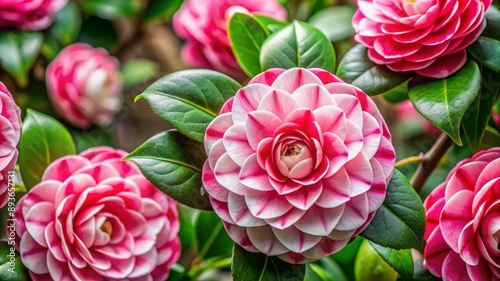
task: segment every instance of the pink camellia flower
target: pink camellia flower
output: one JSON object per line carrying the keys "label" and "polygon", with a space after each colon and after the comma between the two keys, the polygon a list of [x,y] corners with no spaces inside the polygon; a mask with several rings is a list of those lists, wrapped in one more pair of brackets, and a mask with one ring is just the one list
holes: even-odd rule
{"label": "pink camellia flower", "polygon": [[234,56],[227,35],[227,30],[230,17],[236,12],[243,13],[249,13],[266,15],[281,20],[286,19],[286,10],[275,0],[214,0],[210,1],[202,0],[186,0],[179,10],[174,16],[173,21],[173,25],[176,33],[188,41],[182,50],[182,57],[188,64],[193,66],[214,69],[225,73],[236,78],[240,78],[245,77]]}
{"label": "pink camellia flower", "polygon": [[368,48],[368,57],[376,63],[386,65],[391,69],[398,72],[413,71],[423,76],[437,78],[444,78],[455,72],[463,66],[467,58],[465,48],[478,38],[485,26],[484,12],[491,5],[491,0],[396,0],[358,0],[358,9],[353,18],[353,24],[356,34],[354,38]]}
{"label": "pink camellia flower", "polygon": [[52,22],[53,15],[65,6],[68,0],[39,0],[35,1],[31,0],[0,0],[0,29],[7,28],[34,30],[41,30],[47,28]]}
{"label": "pink camellia flower", "polygon": [[9,172],[13,172],[18,156],[17,145],[20,139],[21,122],[20,109],[16,104],[13,97],[7,89],[4,84],[0,82],[0,208],[6,204],[8,197]]}
{"label": "pink camellia flower", "polygon": [[214,209],[223,221],[227,231],[234,241],[249,251],[278,257],[290,263],[304,263],[325,257],[341,249],[367,226],[385,198],[387,183],[393,171],[395,156],[390,134],[380,113],[373,101],[359,89],[345,83],[325,70],[296,68],[290,70],[272,69],[258,75],[226,102],[220,113],[207,128],[205,138],[205,148],[208,158],[203,169],[203,182]]}
{"label": "pink camellia flower", "polygon": [[50,98],[57,113],[73,125],[82,128],[87,128],[94,124],[105,126],[110,124],[114,116],[121,106],[122,80],[119,71],[119,61],[115,58],[110,56],[105,49],[95,48],[83,43],[77,43],[67,47],[60,52],[47,68],[46,80]]}
{"label": "pink camellia flower", "polygon": [[85,151],[80,154],[63,157],[52,163],[43,174],[42,181],[34,187],[18,202],[15,213],[17,221],[16,231],[21,238],[18,246],[23,263],[29,269],[32,280],[164,280],[168,277],[170,268],[180,256],[180,243],[177,235],[179,227],[177,204],[147,181],[134,163],[121,161],[126,152],[106,147],[97,147]]}
{"label": "pink camellia flower", "polygon": [[446,280],[500,280],[500,171],[500,148],[494,148],[476,153],[472,158],[463,160],[451,171],[446,180],[435,189],[424,202],[427,219],[425,238],[427,245],[424,253],[425,265],[431,273]]}

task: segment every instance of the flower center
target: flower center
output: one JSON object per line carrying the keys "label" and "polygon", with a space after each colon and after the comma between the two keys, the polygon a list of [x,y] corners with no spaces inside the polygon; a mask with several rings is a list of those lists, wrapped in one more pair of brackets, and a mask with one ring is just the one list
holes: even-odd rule
{"label": "flower center", "polygon": [[110,237],[113,232],[113,229],[112,224],[108,221],[106,221],[102,224],[100,229],[104,232],[108,234]]}
{"label": "flower center", "polygon": [[284,150],[284,154],[282,151],[282,156],[295,156],[300,154],[302,150],[303,149],[296,144],[290,144],[292,145],[288,145],[282,150]]}

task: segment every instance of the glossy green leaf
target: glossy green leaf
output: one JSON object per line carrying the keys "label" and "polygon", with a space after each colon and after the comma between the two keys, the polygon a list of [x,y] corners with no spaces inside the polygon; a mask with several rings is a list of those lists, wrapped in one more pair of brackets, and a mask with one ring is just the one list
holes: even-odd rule
{"label": "glossy green leaf", "polygon": [[185,0],[171,0],[167,1],[163,0],[149,0],[146,9],[144,13],[144,20],[149,23],[150,22],[154,22],[158,21],[169,20],[173,17],[174,13],[178,10],[184,1]]}
{"label": "glossy green leaf", "polygon": [[468,48],[470,52],[476,60],[480,63],[497,72],[500,72],[500,56],[497,54],[500,54],[500,41],[493,39],[485,37],[480,37]]}
{"label": "glossy green leaf", "polygon": [[392,71],[385,66],[381,65],[377,65],[368,58],[366,46],[359,44],[350,49],[343,57],[338,66],[337,75],[346,82],[358,87],[369,95],[379,95],[390,91],[399,86],[410,78],[410,74],[406,73],[397,73]]}
{"label": "glossy green leaf", "polygon": [[342,268],[332,259],[327,257],[312,263],[307,264],[306,268],[305,279],[303,280],[332,281],[347,281],[349,280],[345,274]]}
{"label": "glossy green leaf", "polygon": [[127,156],[126,159],[136,163],[146,178],[157,187],[169,196],[180,203],[196,209],[207,210],[212,209],[207,195],[203,188],[201,179],[202,167],[206,158],[202,144],[186,137],[177,131],[172,130],[155,135]]}
{"label": "glossy green leaf", "polygon": [[396,250],[381,246],[377,244],[370,241],[371,246],[375,249],[378,253],[400,276],[402,281],[409,281],[413,280],[414,268],[412,256],[410,249]]}
{"label": "glossy green leaf", "polygon": [[99,18],[99,17],[92,16],[82,21],[81,31],[78,40],[79,41],[87,43],[94,47],[101,47],[110,50],[115,46],[118,41],[118,35],[111,21]]}
{"label": "glossy green leaf", "polygon": [[263,15],[256,14],[252,16],[258,20],[261,24],[268,32],[269,33],[273,33],[282,29],[290,24],[289,22],[278,20],[274,18],[265,16]]}
{"label": "glossy green leaf", "polygon": [[272,68],[281,68],[288,69],[296,67],[311,68],[321,68],[331,72],[335,71],[335,53],[331,43],[321,31],[307,23],[298,21],[295,21],[291,24],[268,37],[262,46],[260,56],[260,60],[263,71]]}
{"label": "glossy green leaf", "polygon": [[499,8],[494,6],[489,6],[491,7],[487,9],[485,13],[485,17],[487,24],[481,35],[481,36],[491,38],[498,40],[500,40],[500,12]]}
{"label": "glossy green leaf", "polygon": [[387,101],[391,103],[399,103],[408,100],[408,81],[404,82],[398,86],[382,94],[382,97]]}
{"label": "glossy green leaf", "polygon": [[290,264],[283,261],[276,257],[272,257],[259,253],[252,253],[247,251],[240,246],[235,244],[233,252],[232,264],[231,268],[234,281],[274,281],[278,280],[297,281],[303,281],[305,276],[306,267],[304,264],[298,265]]}
{"label": "glossy green leaf", "polygon": [[28,110],[22,126],[21,137],[19,145],[19,155],[18,162],[23,181],[28,189],[40,182],[41,177],[47,166],[60,157],[73,154],[76,154],[76,149],[70,134],[66,128],[60,123],[51,117],[36,111]]}
{"label": "glossy green leaf", "polygon": [[335,279],[331,276],[330,276],[328,272],[316,264],[311,263],[306,265],[305,278],[304,280],[311,281],[335,281]]}
{"label": "glossy green leaf", "polygon": [[82,9],[86,12],[104,19],[112,20],[118,17],[130,17],[135,15],[139,10],[141,6],[141,0],[115,0],[111,1],[95,0],[82,0],[81,5]]}
{"label": "glossy green leaf", "polygon": [[462,120],[462,128],[468,143],[473,153],[477,152],[481,147],[482,140],[488,123],[492,114],[492,108],[497,96],[500,92],[500,75],[497,73],[481,65],[481,88],[479,94],[466,111]]}
{"label": "glossy green leaf", "polygon": [[[0,280],[7,281],[26,281],[31,280],[27,269],[23,264],[21,260],[20,254],[15,250],[14,246],[8,242],[0,241]],[[13,241],[12,239],[8,241]]]}
{"label": "glossy green leaf", "polygon": [[309,23],[317,28],[325,34],[330,41],[334,42],[343,40],[348,38],[354,35],[354,30],[352,26],[352,18],[356,10],[355,6],[336,6],[327,8],[320,11],[314,15],[309,19]]}
{"label": "glossy green leaf", "polygon": [[124,82],[124,87],[127,88],[143,83],[156,76],[157,72],[158,74],[159,67],[158,63],[150,60],[144,59],[135,59],[129,61],[124,64],[121,70],[122,77]]}
{"label": "glossy green leaf", "polygon": [[60,42],[62,46],[66,46],[76,41],[81,27],[81,13],[76,2],[69,2],[62,10],[55,14],[54,21],[49,30],[50,34]]}
{"label": "glossy green leaf", "polygon": [[377,211],[373,219],[365,230],[360,234],[365,238],[370,240],[382,246],[398,250],[414,248],[420,251],[423,251],[423,237],[425,230],[425,215],[421,199],[420,198],[404,175],[396,169],[395,169],[386,191],[386,197],[382,205]]}
{"label": "glossy green leaf", "polygon": [[243,70],[249,77],[253,77],[261,72],[261,67],[259,58],[261,47],[263,43],[269,35],[267,30],[253,16],[241,13],[236,13],[231,18],[229,22],[228,35],[233,52],[239,64]]}
{"label": "glossy green leaf", "polygon": [[430,82],[419,84],[409,89],[409,97],[416,109],[435,126],[450,136],[454,142],[461,146],[462,142],[460,135],[460,127],[461,121],[467,109],[477,96],[480,90],[481,78],[480,70],[477,64],[470,59],[461,69],[452,75],[444,79],[432,80]]}
{"label": "glossy green leaf", "polygon": [[198,253],[197,258],[200,260],[216,257],[230,257],[234,243],[225,230],[221,220],[215,212],[200,212],[195,223],[196,236],[196,240],[198,248]]}
{"label": "glossy green leaf", "polygon": [[27,86],[28,82],[28,75],[37,58],[41,48],[43,40],[43,34],[36,32],[26,32],[2,31],[0,34],[0,65],[8,74],[12,76],[21,87]]}
{"label": "glossy green leaf", "polygon": [[155,113],[178,129],[182,133],[191,138],[203,143],[206,128],[211,121],[219,114],[220,109],[226,100],[233,96],[241,86],[238,82],[223,74],[210,70],[184,70],[164,76],[148,87],[143,93],[136,97],[136,100],[143,98],[147,101]]}

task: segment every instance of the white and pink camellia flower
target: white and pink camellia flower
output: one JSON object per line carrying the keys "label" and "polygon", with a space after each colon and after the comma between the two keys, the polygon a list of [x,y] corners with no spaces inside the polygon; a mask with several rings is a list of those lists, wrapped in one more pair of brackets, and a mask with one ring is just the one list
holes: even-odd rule
{"label": "white and pink camellia flower", "polygon": [[364,230],[385,198],[387,184],[394,167],[395,154],[387,126],[374,102],[358,88],[345,83],[325,70],[294,68],[289,70],[272,69],[258,75],[226,102],[220,113],[207,128],[205,138],[205,148],[208,158],[203,169],[203,183],[216,213],[221,217],[227,231],[234,241],[249,251],[278,257],[290,263],[303,263],[323,258],[343,248],[351,238]]}
{"label": "white and pink camellia flower", "polygon": [[353,24],[356,34],[354,39],[368,47],[368,56],[374,63],[387,65],[391,69],[398,72],[413,71],[423,76],[437,78],[444,78],[455,72],[463,66],[467,58],[465,48],[476,40],[486,25],[484,18],[484,12],[491,5],[491,0],[357,0],[358,9],[353,18]]}
{"label": "white and pink camellia flower", "polygon": [[17,145],[20,139],[21,121],[21,116],[19,107],[17,106],[13,97],[2,82],[0,82],[0,208],[6,204],[8,197],[9,172],[13,172],[18,156]]}
{"label": "white and pink camellia flower", "polygon": [[74,126],[81,128],[87,128],[94,124],[103,126],[108,125],[112,122],[114,116],[121,107],[122,97],[122,81],[119,70],[119,63],[117,59],[110,56],[103,48],[94,48],[84,43],[75,43],[62,50],[47,68],[46,79],[49,95],[56,112]]}
{"label": "white and pink camellia flower", "polygon": [[9,28],[31,30],[41,30],[47,28],[52,22],[53,13],[54,14],[65,6],[68,0],[35,0],[0,0],[0,29]]}
{"label": "white and pink camellia flower", "polygon": [[191,66],[208,68],[217,70],[236,78],[242,78],[246,77],[239,66],[235,58],[229,43],[227,32],[228,24],[231,16],[237,12],[259,14],[275,18],[279,20],[285,20],[287,15],[286,10],[275,0],[186,0],[173,18],[173,25],[176,33],[187,41],[182,50],[182,58]]}
{"label": "white and pink camellia flower", "polygon": [[424,202],[427,219],[425,238],[427,245],[424,253],[425,265],[431,273],[446,280],[460,281],[464,280],[500,280],[500,148],[493,148],[488,150],[476,153],[472,158],[463,160],[451,171],[446,180],[435,189]]}
{"label": "white and pink camellia flower", "polygon": [[44,172],[41,182],[35,186],[18,202],[15,215],[17,220],[16,231],[21,238],[18,246],[23,263],[29,269],[32,280],[164,280],[168,277],[170,268],[180,256],[180,243],[178,237],[179,225],[176,201],[172,200],[146,180],[134,163],[121,160],[127,153],[107,147],[97,147],[85,151],[80,154],[63,157],[55,161]]}

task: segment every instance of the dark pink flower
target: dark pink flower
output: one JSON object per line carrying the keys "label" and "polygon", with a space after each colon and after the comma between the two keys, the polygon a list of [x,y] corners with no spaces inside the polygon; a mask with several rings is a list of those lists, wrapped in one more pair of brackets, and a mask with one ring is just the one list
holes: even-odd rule
{"label": "dark pink flower", "polygon": [[18,156],[18,152],[17,145],[20,139],[21,122],[20,109],[16,104],[14,98],[6,88],[4,84],[0,82],[0,208],[6,204],[8,197],[9,172],[13,172]]}
{"label": "dark pink flower", "polygon": [[5,28],[10,28],[32,30],[41,30],[47,28],[52,22],[53,13],[54,14],[66,5],[67,0],[0,0],[0,29]]}
{"label": "dark pink flower", "polygon": [[41,182],[31,189],[18,203],[16,209],[17,233],[21,239],[18,246],[23,263],[29,269],[32,280],[164,280],[168,277],[170,268],[180,256],[180,244],[177,235],[179,227],[177,204],[146,180],[135,164],[121,160],[127,153],[107,147],[97,147],[83,152],[79,155],[66,156],[55,161],[45,171]]}
{"label": "dark pink flower", "polygon": [[424,202],[427,218],[427,224],[425,238],[427,245],[424,253],[425,265],[431,273],[446,280],[500,280],[500,148],[494,148],[476,153],[472,158],[463,160],[451,171],[446,180],[435,189]]}
{"label": "dark pink flower", "polygon": [[492,0],[358,0],[358,9],[353,18],[353,25],[356,32],[355,40],[368,47],[368,57],[376,63],[386,65],[391,69],[398,72],[413,71],[423,76],[438,78],[444,78],[455,72],[463,66],[467,58],[465,48],[478,38],[485,26],[484,13],[491,3]]}
{"label": "dark pink flower", "polygon": [[73,125],[82,128],[87,128],[94,124],[106,126],[111,123],[115,114],[121,107],[122,81],[119,71],[119,61],[115,58],[110,56],[105,49],[95,48],[83,43],[75,43],[62,50],[47,68],[46,79],[49,95],[57,114]]}
{"label": "dark pink flower", "polygon": [[234,241],[249,251],[275,256],[292,263],[303,263],[323,258],[341,249],[367,226],[385,198],[387,183],[393,171],[395,156],[390,134],[382,117],[374,102],[358,88],[345,83],[325,70],[296,68],[290,70],[272,69],[258,75],[226,102],[220,113],[207,128],[205,139],[205,147],[208,158],[203,169],[203,182],[214,209],[224,222],[227,231]]}
{"label": "dark pink flower", "polygon": [[214,69],[222,72],[237,78],[245,77],[234,56],[227,35],[227,30],[229,19],[235,12],[252,13],[265,15],[281,20],[286,19],[286,10],[275,0],[186,0],[179,10],[174,16],[173,25],[176,33],[187,41],[182,50],[182,57],[188,64],[194,66]]}

